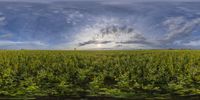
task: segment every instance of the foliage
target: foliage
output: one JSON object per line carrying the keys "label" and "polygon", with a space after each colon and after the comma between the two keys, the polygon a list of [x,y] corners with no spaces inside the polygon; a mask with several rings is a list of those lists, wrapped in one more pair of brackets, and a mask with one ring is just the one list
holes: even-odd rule
{"label": "foliage", "polygon": [[159,94],[184,95],[200,95],[200,51],[194,50],[158,50],[112,51],[39,51],[19,50],[21,51],[13,50],[8,51],[3,49],[0,53],[0,95],[5,96],[68,96],[66,95],[75,96],[94,95],[98,96],[102,95],[107,96],[133,96],[139,94],[155,95]]}

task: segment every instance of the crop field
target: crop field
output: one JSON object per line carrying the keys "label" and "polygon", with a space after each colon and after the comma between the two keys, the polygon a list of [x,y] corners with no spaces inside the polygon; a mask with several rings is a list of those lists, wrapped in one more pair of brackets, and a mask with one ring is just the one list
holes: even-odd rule
{"label": "crop field", "polygon": [[162,98],[170,98],[174,96],[181,96],[185,97],[190,96],[200,96],[200,51],[196,50],[151,50],[109,51],[67,51],[25,50],[0,50],[0,97],[19,97],[24,96],[28,97],[45,96],[72,96],[76,97],[93,96],[100,96],[122,98],[149,98],[153,97]]}

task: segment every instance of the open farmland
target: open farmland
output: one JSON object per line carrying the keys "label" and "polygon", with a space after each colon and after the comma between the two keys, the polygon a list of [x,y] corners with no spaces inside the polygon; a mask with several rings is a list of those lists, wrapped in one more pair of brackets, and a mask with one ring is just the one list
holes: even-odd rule
{"label": "open farmland", "polygon": [[174,96],[194,96],[198,98],[200,94],[200,51],[196,50],[146,50],[124,51],[62,51],[18,50],[0,50],[0,95],[3,97],[17,97],[24,96],[28,97],[45,96],[72,96],[76,97],[95,96],[99,96],[123,98],[148,98],[155,97],[170,98]]}

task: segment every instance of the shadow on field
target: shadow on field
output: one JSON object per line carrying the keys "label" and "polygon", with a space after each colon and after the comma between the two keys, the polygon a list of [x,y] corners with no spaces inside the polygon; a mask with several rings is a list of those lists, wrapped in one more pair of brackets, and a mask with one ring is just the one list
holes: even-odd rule
{"label": "shadow on field", "polygon": [[126,98],[121,98],[109,97],[101,96],[103,97],[99,96],[94,96],[78,97],[56,97],[52,96],[48,97],[36,97],[37,100],[161,100],[159,99],[166,100],[200,100],[200,95],[195,95],[193,96],[173,96],[165,98],[161,97],[157,97],[147,98],[140,97]]}
{"label": "shadow on field", "polygon": [[127,98],[118,98],[112,97],[98,96],[94,96],[78,97],[62,96],[52,96],[36,97],[31,98],[27,97],[15,97],[17,98],[9,97],[0,97],[0,100],[200,100],[200,95],[195,95],[193,96],[174,96],[163,98],[165,97],[159,97],[145,98],[141,97]]}

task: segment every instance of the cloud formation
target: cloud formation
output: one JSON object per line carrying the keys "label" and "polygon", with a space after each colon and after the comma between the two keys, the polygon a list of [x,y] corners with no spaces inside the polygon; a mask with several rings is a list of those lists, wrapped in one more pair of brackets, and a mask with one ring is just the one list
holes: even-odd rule
{"label": "cloud formation", "polygon": [[13,34],[9,33],[5,34],[0,35],[0,39],[8,39],[13,37]]}
{"label": "cloud formation", "polygon": [[5,17],[4,16],[0,16],[0,22],[4,21],[5,19]]}
{"label": "cloud formation", "polygon": [[4,41],[0,40],[0,49],[48,49],[46,44],[39,41],[5,41],[7,40]]}
{"label": "cloud formation", "polygon": [[191,20],[187,20],[182,17],[174,17],[176,18],[171,18],[165,21],[164,24],[165,25],[168,27],[169,34],[168,32],[164,40],[169,41],[174,40],[172,39],[182,38],[186,37],[192,33],[193,30],[194,32],[194,29],[200,25],[200,18],[196,18]]}
{"label": "cloud formation", "polygon": [[104,44],[111,43],[111,41],[100,41],[91,40],[81,43],[77,44],[80,46],[83,46],[91,44]]}
{"label": "cloud formation", "polygon": [[196,2],[184,3],[186,2],[152,2],[145,0],[139,1],[125,0],[114,0],[86,1],[73,1],[61,2],[52,0],[53,4],[48,1],[48,3],[22,2],[16,1],[19,3],[13,2],[0,2],[0,41],[1,43],[0,48],[32,48],[55,49],[71,49],[75,48],[82,49],[144,49],[155,48],[153,49],[162,48],[174,48],[178,47],[183,48],[190,45],[191,48],[198,48],[200,34],[199,36],[200,28],[200,16],[199,11],[200,7],[200,3]]}
{"label": "cloud formation", "polygon": [[134,25],[132,24],[133,25],[125,22],[131,22],[130,18],[128,21],[127,20],[123,20],[116,18],[112,18],[102,17],[97,19],[100,19],[95,23],[86,27],[83,27],[83,30],[80,31],[75,38],[75,40],[79,40],[77,42],[78,45],[80,49],[81,48],[84,46],[91,46],[94,48],[100,48],[96,46],[98,45],[96,44],[101,44],[103,45],[102,49],[104,47],[115,48],[119,46],[120,45],[130,45],[135,46],[135,44],[140,45],[150,45],[151,43],[145,38],[143,34],[138,31],[134,29]]}

